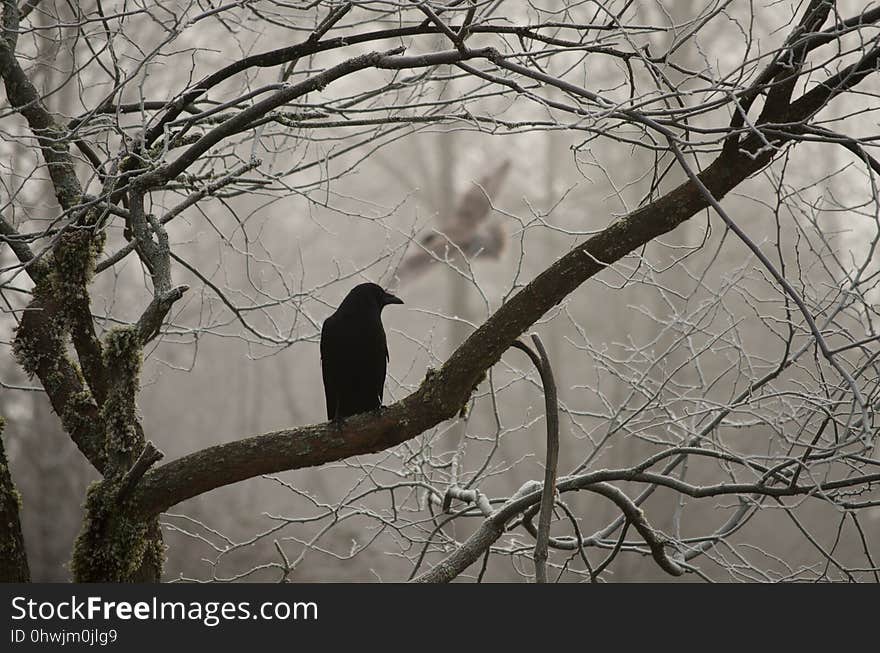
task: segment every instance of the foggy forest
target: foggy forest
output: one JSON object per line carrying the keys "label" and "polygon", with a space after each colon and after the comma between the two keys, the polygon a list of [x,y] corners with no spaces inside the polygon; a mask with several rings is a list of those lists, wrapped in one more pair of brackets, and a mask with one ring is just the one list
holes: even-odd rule
{"label": "foggy forest", "polygon": [[[0,518],[0,580],[160,582],[880,582],[880,456],[874,407],[880,408],[880,159],[880,5],[866,0],[350,0],[168,0],[3,0],[0,39]],[[389,352],[381,407],[329,421],[321,361],[321,327],[353,288],[370,281],[404,302],[381,311]]]}

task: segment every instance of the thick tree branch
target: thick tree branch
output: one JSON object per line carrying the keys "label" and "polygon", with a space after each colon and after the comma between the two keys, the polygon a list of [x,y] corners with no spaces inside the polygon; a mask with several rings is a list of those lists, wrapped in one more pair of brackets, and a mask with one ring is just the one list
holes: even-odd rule
{"label": "thick tree branch", "polygon": [[41,381],[54,410],[58,414],[65,429],[82,453],[98,471],[103,471],[106,462],[103,443],[103,428],[99,409],[77,366],[68,358],[63,328],[59,325],[57,316],[61,310],[56,298],[47,293],[45,297],[39,297],[32,301],[22,316],[14,344],[14,350],[21,365],[30,376],[36,375]]}
{"label": "thick tree branch", "polygon": [[117,503],[122,504],[128,497],[134,488],[149,468],[163,458],[164,454],[156,448],[152,441],[147,441],[143,449],[132,466],[125,474],[120,481],[119,488],[116,498]]}
{"label": "thick tree branch", "polygon": [[557,391],[551,365],[544,346],[537,334],[532,334],[532,340],[538,353],[520,341],[515,341],[513,345],[527,354],[539,372],[544,390],[547,440],[546,449],[545,475],[540,506],[540,514],[534,556],[537,583],[547,583],[546,566],[550,536],[550,525],[555,497],[559,447],[559,425]]}

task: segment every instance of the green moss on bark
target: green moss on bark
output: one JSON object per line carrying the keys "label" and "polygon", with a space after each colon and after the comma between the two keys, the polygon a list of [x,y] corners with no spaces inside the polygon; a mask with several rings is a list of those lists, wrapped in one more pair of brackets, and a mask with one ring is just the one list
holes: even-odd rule
{"label": "green moss on bark", "polygon": [[121,327],[109,331],[103,342],[103,362],[111,379],[106,398],[100,410],[101,421],[105,426],[104,448],[108,463],[104,481],[93,484],[89,489],[85,506],[86,514],[81,531],[75,543],[71,566],[76,582],[131,582],[158,581],[165,560],[165,550],[155,517],[145,518],[129,510],[125,502],[119,502],[119,492],[124,475],[131,467],[144,446],[143,434],[137,425],[136,404],[142,360],[141,342],[136,327]]}
{"label": "green moss on bark", "polygon": [[[16,360],[29,377],[36,375],[40,369],[47,365],[51,368],[57,368],[57,357],[59,352],[64,352],[67,337],[64,320],[53,311],[46,309],[52,302],[51,290],[52,286],[51,275],[47,275],[36,282],[33,292],[34,298],[28,308],[40,311],[42,319],[37,327],[24,328],[24,324],[32,324],[24,320],[18,329],[13,344],[13,352]],[[43,380],[44,384],[48,385],[47,380]]]}
{"label": "green moss on bark", "polygon": [[[20,522],[21,496],[13,483],[4,450],[2,438],[0,438],[0,582],[29,582],[29,570]],[[4,419],[0,416],[0,437],[5,425]]]}
{"label": "green moss on bark", "polygon": [[142,350],[137,328],[132,326],[115,328],[107,334],[104,341],[104,363],[112,379],[101,413],[106,430],[105,441],[105,452],[115,474],[123,474],[134,462],[136,455],[143,447],[144,443],[136,426],[136,397],[139,390],[139,378],[142,362]]}
{"label": "green moss on bark", "polygon": [[89,228],[65,234],[45,263],[49,273],[37,279],[33,292],[33,299],[28,309],[40,312],[40,320],[23,321],[16,334],[13,351],[17,361],[30,377],[38,374],[45,387],[51,393],[54,385],[63,381],[62,364],[74,364],[67,358],[66,351],[72,322],[76,319],[92,320],[90,313],[82,316],[79,312],[88,311],[87,287],[93,275],[97,254],[102,249],[105,237],[103,233],[96,234]]}
{"label": "green moss on bark", "polygon": [[80,306],[83,301],[88,302],[87,289],[92,279],[98,254],[102,251],[106,237],[103,231],[96,231],[90,227],[72,227],[72,230],[62,237],[53,252],[50,280],[53,292],[64,301],[64,305],[72,308]]}
{"label": "green moss on bark", "polygon": [[121,478],[93,483],[88,490],[86,502],[86,516],[74,546],[71,568],[75,582],[131,582],[146,580],[141,572],[142,567],[161,571],[164,560],[164,549],[161,540],[151,536],[154,525],[149,521],[131,514],[116,501]]}

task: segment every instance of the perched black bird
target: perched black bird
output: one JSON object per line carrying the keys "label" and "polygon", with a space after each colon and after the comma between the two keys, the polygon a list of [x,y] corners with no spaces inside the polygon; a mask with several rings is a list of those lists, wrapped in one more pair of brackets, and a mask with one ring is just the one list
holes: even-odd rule
{"label": "perched black bird", "polygon": [[373,283],[364,283],[353,288],[342,302],[336,312],[325,320],[321,333],[320,350],[328,419],[340,420],[349,416],[379,408],[382,404],[383,391],[388,355],[386,337],[381,320],[381,311],[387,304],[403,304],[402,300]]}

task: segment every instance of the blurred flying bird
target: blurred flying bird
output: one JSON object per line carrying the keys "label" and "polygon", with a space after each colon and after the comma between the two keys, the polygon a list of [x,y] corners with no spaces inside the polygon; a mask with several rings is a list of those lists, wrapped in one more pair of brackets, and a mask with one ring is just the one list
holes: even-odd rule
{"label": "blurred flying bird", "polygon": [[325,320],[321,333],[320,349],[324,387],[329,420],[340,420],[349,416],[379,408],[382,404],[383,391],[387,362],[389,358],[385,333],[381,320],[382,309],[388,304],[403,304],[402,300],[373,283],[364,283],[353,288],[342,302],[336,312]]}
{"label": "blurred flying bird", "polygon": [[462,195],[452,215],[438,217],[438,224],[435,230],[420,239],[417,246],[411,250],[399,265],[396,274],[401,284],[408,282],[424,273],[437,261],[457,262],[461,255],[470,260],[478,254],[481,260],[499,259],[507,239],[502,224],[497,221],[488,221],[492,208],[491,200],[498,195],[510,169],[510,162],[504,159],[500,164],[485,175]]}

